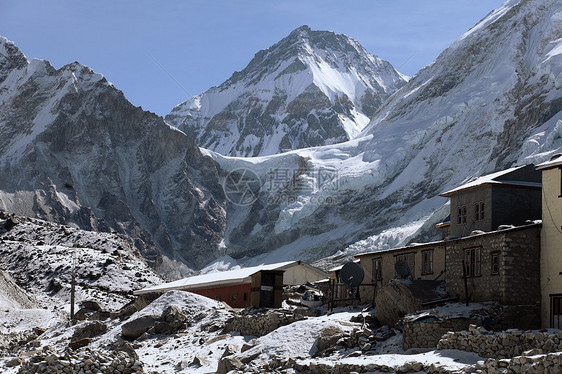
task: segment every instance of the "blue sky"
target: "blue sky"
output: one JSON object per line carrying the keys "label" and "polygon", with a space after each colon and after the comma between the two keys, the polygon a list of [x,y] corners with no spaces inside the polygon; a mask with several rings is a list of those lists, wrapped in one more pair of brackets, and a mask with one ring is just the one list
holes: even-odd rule
{"label": "blue sky", "polygon": [[72,0],[39,1],[16,1],[0,0],[1,19],[0,34],[15,42],[29,59],[39,58],[48,60],[57,68],[76,60],[103,74],[120,89],[133,104],[164,116],[178,103],[226,80],[234,71],[243,69],[256,52],[272,45],[290,33],[294,29],[305,24],[316,30],[329,30],[349,35],[358,41],[370,52],[390,62],[402,73],[412,75],[435,59],[439,53],[503,1],[493,0],[452,1],[448,0],[352,0],[348,1],[318,0],[233,0],[185,1],[103,0],[92,2]]}

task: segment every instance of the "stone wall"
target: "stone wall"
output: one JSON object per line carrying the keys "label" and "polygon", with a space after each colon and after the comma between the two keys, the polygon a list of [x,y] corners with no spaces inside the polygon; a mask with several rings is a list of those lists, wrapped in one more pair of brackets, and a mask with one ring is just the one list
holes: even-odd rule
{"label": "stone wall", "polygon": [[273,331],[279,327],[287,325],[299,320],[305,319],[308,316],[315,315],[315,312],[305,308],[297,308],[292,311],[280,309],[270,309],[266,310],[258,309],[246,309],[242,314],[236,315],[228,321],[223,331],[226,332],[238,331],[242,335],[263,336]]}
{"label": "stone wall", "polygon": [[[121,352],[98,350],[86,350],[73,353],[68,352],[62,355],[50,351],[39,353],[33,356],[21,365],[18,373],[44,373],[48,374],[71,373],[87,373],[122,374],[144,373],[142,363],[125,352]],[[14,366],[21,364],[18,362],[13,362]],[[8,366],[13,364],[9,363]]]}
{"label": "stone wall", "polygon": [[[534,305],[540,302],[540,267],[540,225],[532,225],[528,227],[521,227],[459,239],[447,242],[446,249],[446,275],[447,293],[452,296],[457,296],[461,301],[465,301],[465,294],[462,263],[466,248],[481,248],[481,276],[468,277],[468,292],[470,301],[498,301],[505,305],[524,304]],[[492,274],[491,259],[492,252],[499,252],[499,275]]]}
{"label": "stone wall", "polygon": [[474,368],[483,374],[496,374],[500,373],[519,374],[529,374],[558,373],[562,373],[562,367],[561,363],[562,357],[562,352],[558,352],[546,354],[537,354],[537,350],[531,350],[523,353],[521,356],[517,356],[511,359],[504,359],[500,360],[496,359],[487,359],[482,365],[478,364]]}
{"label": "stone wall", "polygon": [[474,352],[483,357],[499,359],[509,359],[522,354],[523,352],[535,349],[540,353],[550,353],[562,351],[562,331],[526,331],[515,329],[508,330],[500,332],[489,332],[485,328],[474,325],[470,325],[468,331],[454,332],[449,332],[444,335],[437,345],[437,349],[456,349],[465,351]]}
{"label": "stone wall", "polygon": [[405,323],[402,325],[403,341],[403,345],[404,349],[417,348],[432,348],[437,346],[437,345],[445,333],[452,331],[457,331],[466,330],[470,324],[476,322],[465,318],[457,318],[443,321],[418,321]]}

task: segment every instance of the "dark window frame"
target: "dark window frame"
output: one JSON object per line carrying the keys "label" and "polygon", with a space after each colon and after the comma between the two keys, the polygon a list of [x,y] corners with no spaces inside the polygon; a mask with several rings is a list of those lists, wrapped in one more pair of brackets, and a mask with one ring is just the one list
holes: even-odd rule
{"label": "dark window frame", "polygon": [[[549,324],[550,322],[550,328],[553,328],[562,329],[562,294],[551,294],[549,295],[550,301],[550,319]],[[556,316],[561,316],[557,318],[557,322],[555,325],[555,313],[556,308],[559,313]],[[557,306],[555,302],[554,304],[555,298],[556,300],[558,304]]]}
{"label": "dark window frame", "polygon": [[[415,261],[416,253],[418,252],[405,252],[407,253],[402,253],[394,255],[395,263],[400,260],[398,259],[402,257],[406,258],[401,261],[405,261],[408,265],[410,270],[410,275],[415,278]],[[409,258],[412,259],[411,264],[408,260]],[[394,274],[398,275],[396,272]]]}
{"label": "dark window frame", "polygon": [[[430,249],[426,249],[421,251],[422,261],[422,275],[430,275],[434,273],[434,263],[433,259],[434,249],[432,248]],[[426,254],[430,255],[429,256],[429,269],[427,269]]]}
{"label": "dark window frame", "polygon": [[457,206],[457,225],[463,225],[467,223],[466,217],[467,213],[466,205],[462,204]]}
{"label": "dark window frame", "polygon": [[[494,251],[490,253],[491,273],[491,275],[499,275],[500,271],[500,256],[501,252],[499,251]],[[494,263],[494,259],[498,260],[497,261],[497,263]],[[493,268],[496,267],[496,269]]]}
{"label": "dark window frame", "polygon": [[464,248],[464,257],[466,272],[466,277],[478,277],[482,276],[482,247],[478,246],[479,247]]}
{"label": "dark window frame", "polygon": [[[382,281],[382,261],[383,261],[382,257],[377,257],[372,259],[372,280],[375,281]],[[378,266],[374,265],[378,262]]]}
{"label": "dark window frame", "polygon": [[474,220],[476,221],[480,221],[484,220],[485,216],[485,206],[483,201],[479,201],[474,203]]}

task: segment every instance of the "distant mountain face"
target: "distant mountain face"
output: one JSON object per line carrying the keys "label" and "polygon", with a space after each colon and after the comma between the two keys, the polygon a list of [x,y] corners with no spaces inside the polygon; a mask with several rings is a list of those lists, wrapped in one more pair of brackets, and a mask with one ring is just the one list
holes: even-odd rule
{"label": "distant mountain face", "polygon": [[[237,229],[225,238],[228,249],[244,248],[249,259],[257,255],[257,261],[310,257],[312,259],[330,255],[339,250],[338,256],[367,250],[371,251],[406,244],[411,240],[424,241],[439,238],[433,225],[448,214],[447,199],[437,196],[442,192],[461,184],[471,178],[518,164],[539,163],[562,150],[562,3],[554,0],[524,0],[507,2],[476,25],[440,55],[432,64],[421,71],[382,105],[359,137],[346,143],[287,153],[248,162],[241,158],[236,161],[214,154],[215,159],[227,170],[244,165],[258,172],[276,169],[293,171],[291,184],[304,183],[311,187],[304,192],[297,191],[281,205],[276,216],[272,216],[272,193],[263,193],[263,200],[253,205],[253,211],[243,218],[238,217]],[[328,169],[336,177],[332,180],[325,181],[319,171]],[[272,250],[269,254],[259,253],[263,246]],[[263,172],[264,180],[268,180],[267,172]]]}
{"label": "distant mountain face", "polygon": [[381,103],[406,82],[406,77],[397,72],[390,63],[370,54],[356,41],[344,35],[323,31],[312,31],[306,25],[295,30],[288,36],[268,49],[258,52],[245,69],[235,73],[224,83],[178,105],[166,117],[166,121],[193,137],[199,146],[230,156],[258,156],[269,155],[295,149],[338,143],[351,139],[361,132]]}
{"label": "distant mountain face", "polygon": [[134,106],[110,83],[101,75],[78,63],[73,63],[56,70],[46,61],[34,60],[30,63],[14,44],[0,36],[0,209],[93,230],[116,231],[135,239],[136,245],[152,263],[165,268],[170,259],[196,267],[207,262],[209,255],[218,249],[225,223],[224,198],[214,161],[202,155],[192,139],[164,122],[162,118]]}
{"label": "distant mountain face", "polygon": [[[336,253],[340,258],[360,251],[381,249],[437,237],[432,224],[447,215],[446,199],[437,195],[476,176],[518,164],[543,161],[562,148],[562,4],[554,0],[509,1],[481,21],[381,105],[360,135],[351,141],[257,158],[229,157],[197,147],[191,138],[165,123],[163,119],[132,106],[119,91],[98,74],[75,62],[56,71],[45,61],[28,62],[12,43],[0,41],[0,209],[93,229],[118,231],[134,238],[147,257],[160,262],[154,243],[164,254],[161,261],[176,259],[196,268],[223,256],[224,262],[254,264],[295,259],[311,261]],[[247,82],[261,82],[262,74],[250,75],[273,49],[257,54],[254,64],[224,83],[224,90],[246,87]],[[232,100],[221,101],[219,87],[200,97],[201,108],[214,108],[227,119],[234,112],[224,110]],[[240,205],[235,198],[257,180],[262,187],[254,198]],[[244,181],[226,193],[229,181],[240,181],[240,175],[255,175],[254,182]],[[285,41],[303,34],[321,35],[299,28]],[[262,97],[254,101],[259,114],[264,102]],[[203,112],[195,109],[191,119],[204,118]],[[293,103],[301,92],[283,103]],[[227,133],[230,125],[216,127]]]}

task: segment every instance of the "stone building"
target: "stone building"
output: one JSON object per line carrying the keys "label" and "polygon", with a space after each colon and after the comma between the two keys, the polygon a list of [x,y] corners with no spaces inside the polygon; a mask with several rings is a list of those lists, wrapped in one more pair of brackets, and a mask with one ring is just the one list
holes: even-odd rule
{"label": "stone building", "polygon": [[[360,289],[362,302],[374,302],[377,291],[397,276],[394,265],[399,260],[408,263],[413,279],[428,280],[442,279],[446,281],[447,295],[466,301],[467,292],[469,301],[496,301],[506,305],[528,305],[533,312],[538,311],[540,303],[540,223],[531,223],[541,218],[541,174],[531,165],[512,168],[484,176],[442,194],[451,200],[450,216],[437,226],[449,231],[442,241],[362,254],[357,256],[366,276]],[[560,288],[560,320],[562,324],[562,278]],[[559,261],[562,265],[562,254]],[[558,170],[558,184],[560,179]]]}
{"label": "stone building", "polygon": [[449,238],[463,237],[469,235],[476,230],[487,232],[497,230],[500,225],[512,225],[519,226],[524,224],[528,220],[541,219],[541,173],[535,169],[534,164],[512,168],[477,178],[470,182],[443,193],[439,196],[450,197],[450,225],[447,225]]}
{"label": "stone building", "polygon": [[549,327],[562,329],[562,155],[555,155],[547,162],[536,166],[542,173],[543,190],[542,199],[541,261],[540,266],[542,299],[541,308],[541,325],[545,328]]}
{"label": "stone building", "polygon": [[462,301],[466,301],[465,292],[465,274],[468,295],[470,301],[496,301],[506,305],[530,305],[536,308],[540,302],[540,284],[539,280],[540,262],[540,224],[531,224],[523,226],[476,235],[445,242],[446,251],[446,271],[445,276],[447,293],[451,296],[456,296]]}

